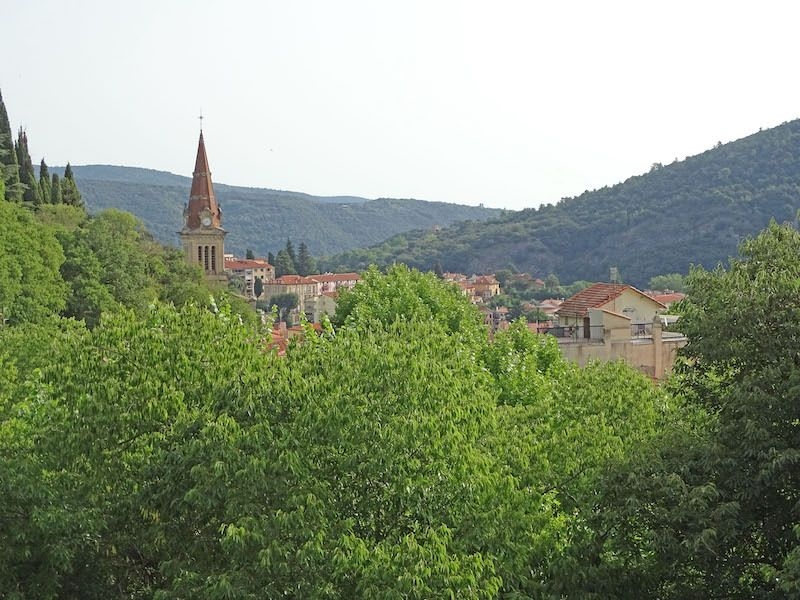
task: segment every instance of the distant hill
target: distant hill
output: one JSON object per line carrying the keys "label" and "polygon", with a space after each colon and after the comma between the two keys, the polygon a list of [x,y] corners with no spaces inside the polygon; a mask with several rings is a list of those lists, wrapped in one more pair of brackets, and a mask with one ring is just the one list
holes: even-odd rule
{"label": "distant hill", "polygon": [[[401,232],[416,229],[429,229],[465,220],[482,220],[501,214],[501,210],[411,199],[382,199],[372,200],[351,196],[321,197],[295,192],[231,186],[214,182],[215,192],[223,210],[223,226],[230,232],[226,238],[226,249],[242,255],[249,247],[259,256],[282,249],[288,237],[297,244],[304,240],[313,255],[330,254],[377,243]],[[164,244],[178,245],[177,233],[183,225],[183,209],[188,199],[192,178],[149,169],[102,165],[73,166],[74,175],[90,213],[112,207],[128,211],[140,218],[152,234]],[[51,167],[50,171],[63,175],[63,168]]]}
{"label": "distant hill", "polygon": [[622,183],[534,209],[508,213],[485,222],[459,224],[438,232],[422,231],[401,234],[369,249],[352,251],[325,260],[323,266],[333,269],[358,270],[373,262],[383,266],[397,260],[422,269],[431,269],[438,261],[443,269],[468,273],[496,271],[505,267],[543,277],[554,272],[563,283],[578,280],[608,280],[610,267],[617,266],[624,281],[642,286],[653,276],[672,272],[686,273],[692,263],[712,268],[735,253],[740,240],[761,230],[773,218],[780,222],[796,220],[800,203],[800,119],[741,139],[667,166],[655,164],[649,173],[631,178]]}

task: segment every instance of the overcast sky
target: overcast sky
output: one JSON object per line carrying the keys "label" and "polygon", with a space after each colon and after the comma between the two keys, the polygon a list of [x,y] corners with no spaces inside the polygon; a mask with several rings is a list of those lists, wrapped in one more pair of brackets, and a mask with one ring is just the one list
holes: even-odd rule
{"label": "overcast sky", "polygon": [[634,1],[310,0],[302,1],[4,0],[0,9],[0,88],[14,129],[26,127],[33,160],[55,165],[109,164],[144,167],[191,175],[201,114],[214,182],[334,195],[414,198],[519,209],[560,200],[646,172],[654,162],[669,163],[800,116],[797,30],[800,4],[794,2]]}

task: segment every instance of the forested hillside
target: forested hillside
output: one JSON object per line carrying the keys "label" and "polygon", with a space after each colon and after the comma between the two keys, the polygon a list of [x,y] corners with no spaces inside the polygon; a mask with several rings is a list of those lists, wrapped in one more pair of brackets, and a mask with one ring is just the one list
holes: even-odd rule
{"label": "forested hillside", "polygon": [[[397,233],[414,229],[430,229],[464,220],[480,220],[499,214],[500,210],[410,199],[384,199],[370,200],[354,197],[319,197],[294,192],[230,186],[215,182],[214,189],[223,211],[223,227],[230,232],[225,240],[226,250],[242,255],[250,248],[258,255],[264,256],[283,247],[287,238],[305,242],[313,255],[329,254],[378,243]],[[148,229],[162,243],[178,245],[177,233],[183,225],[182,211],[188,199],[191,182],[190,178],[147,169],[95,165],[72,167],[88,209],[93,212],[112,207],[131,212],[143,221]]]}
{"label": "forested hillside", "polygon": [[800,121],[793,121],[669,165],[654,165],[650,172],[627,181],[536,209],[508,213],[486,222],[459,224],[439,232],[425,231],[401,234],[369,249],[347,252],[323,262],[324,269],[360,270],[372,263],[386,265],[399,261],[423,269],[431,269],[438,261],[444,270],[468,272],[490,272],[505,268],[527,272],[543,278],[553,272],[561,281],[608,280],[610,267],[617,266],[623,281],[644,286],[650,277],[665,273],[686,273],[692,263],[712,267],[735,253],[738,242],[766,226],[771,219],[794,222],[800,203]]}

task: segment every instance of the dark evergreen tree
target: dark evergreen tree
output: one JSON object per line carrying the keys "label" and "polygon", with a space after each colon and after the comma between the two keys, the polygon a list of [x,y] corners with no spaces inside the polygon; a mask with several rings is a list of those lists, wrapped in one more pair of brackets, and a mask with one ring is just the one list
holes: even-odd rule
{"label": "dark evergreen tree", "polygon": [[260,277],[256,277],[254,283],[254,295],[257,299],[258,298],[262,295],[263,291],[263,281]]}
{"label": "dark evergreen tree", "polygon": [[293,245],[290,239],[287,238],[287,240],[285,248],[286,252],[291,260],[292,264],[295,265],[297,264],[297,260]]}
{"label": "dark evergreen tree", "polygon": [[50,204],[63,204],[61,185],[60,179],[57,173],[52,173],[51,188]]}
{"label": "dark evergreen tree", "polygon": [[279,251],[276,257],[275,266],[276,277],[280,277],[284,275],[292,274],[296,274],[295,266],[288,252],[284,249]]}
{"label": "dark evergreen tree", "polygon": [[297,272],[300,275],[305,276],[314,273],[315,269],[315,261],[304,242],[301,242],[298,250],[298,258],[296,262]]}
{"label": "dark evergreen tree", "polygon": [[268,252],[267,258],[267,262],[271,265],[275,266],[275,257],[272,252]]}
{"label": "dark evergreen tree", "polygon": [[[0,135],[6,134],[9,138],[0,140],[0,149],[4,148],[8,150],[12,150],[11,139],[12,134],[7,111],[2,98],[2,94],[0,91]],[[2,164],[8,164],[4,159]]]}
{"label": "dark evergreen tree", "polygon": [[4,198],[10,201],[21,201],[22,197],[22,190],[19,179],[19,171],[13,141],[13,137],[7,112],[0,93],[0,178],[4,179],[5,187]]}
{"label": "dark evergreen tree", "polygon": [[43,157],[40,164],[39,177],[39,191],[42,203],[50,203],[52,195],[51,190],[51,182],[49,170]]}
{"label": "dark evergreen tree", "polygon": [[442,265],[440,261],[436,259],[433,270],[435,274],[439,279],[443,279],[444,278],[444,274]]}
{"label": "dark evergreen tree", "polygon": [[20,127],[17,142],[15,147],[19,169],[19,178],[21,183],[26,187],[23,194],[23,201],[38,205],[42,203],[42,199],[39,190],[39,186],[36,177],[29,151],[27,136],[26,132]]}
{"label": "dark evergreen tree", "polygon": [[64,177],[61,183],[62,200],[64,204],[81,207],[84,205],[81,195],[75,182],[70,163],[67,163],[65,170]]}
{"label": "dark evergreen tree", "polygon": [[246,251],[245,258],[249,260],[253,260],[255,257],[254,253],[252,249],[248,248]]}

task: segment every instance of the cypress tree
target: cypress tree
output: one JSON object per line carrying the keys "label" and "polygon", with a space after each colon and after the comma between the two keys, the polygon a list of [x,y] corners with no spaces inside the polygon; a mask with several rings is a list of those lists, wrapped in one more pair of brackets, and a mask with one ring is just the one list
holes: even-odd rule
{"label": "cypress tree", "polygon": [[267,259],[267,261],[270,265],[275,266],[275,257],[272,252],[268,252]]}
{"label": "cypress tree", "polygon": [[64,177],[61,183],[62,202],[69,205],[81,207],[84,205],[81,195],[75,182],[72,170],[70,163],[67,163],[65,170]]}
{"label": "cypress tree", "polygon": [[49,170],[43,157],[40,164],[39,179],[39,190],[42,203],[51,203],[51,182]]}
{"label": "cypress tree", "polygon": [[19,177],[20,181],[26,188],[23,194],[23,200],[36,205],[42,204],[42,199],[39,191],[39,187],[30,156],[26,132],[20,127],[16,148],[17,159],[19,167]]}
{"label": "cypress tree", "polygon": [[315,268],[314,260],[309,251],[305,243],[301,241],[298,251],[298,258],[296,263],[298,275],[306,276],[314,272]]}
{"label": "cypress tree", "polygon": [[20,185],[18,166],[8,114],[0,92],[0,178],[4,179],[5,186],[4,197],[10,201],[21,201],[22,197],[22,189]]}
{"label": "cypress tree", "polygon": [[[6,108],[2,99],[2,94],[0,91],[0,135],[5,134],[9,137],[6,139],[0,140],[0,149],[4,148],[10,150],[11,150],[11,138],[12,134],[9,120]],[[4,164],[8,164],[4,159]]]}
{"label": "cypress tree", "polygon": [[51,191],[50,204],[62,204],[63,202],[60,179],[57,173],[52,173]]}
{"label": "cypress tree", "polygon": [[291,260],[293,267],[297,262],[297,261],[293,245],[290,239],[287,239],[285,250]]}

